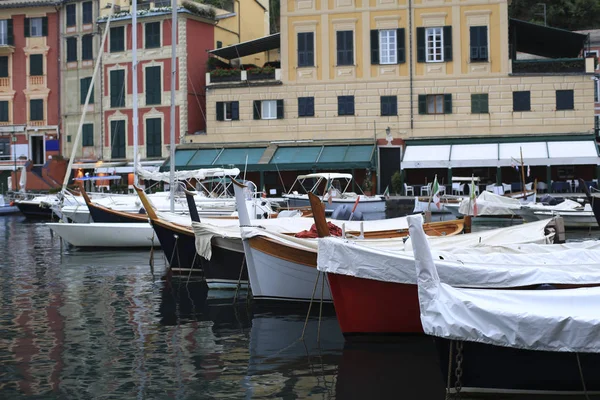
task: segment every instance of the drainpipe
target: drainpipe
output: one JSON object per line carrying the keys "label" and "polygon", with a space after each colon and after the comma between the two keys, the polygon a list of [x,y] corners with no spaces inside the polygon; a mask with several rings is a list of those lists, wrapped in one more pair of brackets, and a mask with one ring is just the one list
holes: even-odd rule
{"label": "drainpipe", "polygon": [[236,1],[238,5],[238,42],[241,43],[241,5],[239,0],[236,0]]}
{"label": "drainpipe", "polygon": [[[56,130],[57,134],[57,139],[60,140],[60,131],[63,125],[62,122],[62,93],[61,86],[62,82],[61,75],[61,46],[60,48],[62,42],[60,32],[61,26],[60,21],[59,8],[57,5],[55,8],[56,12],[57,38],[57,44],[56,48],[57,54],[57,70],[59,75],[58,88],[58,113],[59,119]],[[60,146],[60,153],[62,156],[62,146]],[[48,78],[47,83],[48,85]]]}
{"label": "drainpipe", "polygon": [[[103,60],[104,49],[98,49],[98,61],[100,64],[100,90],[100,128],[100,160],[104,160],[104,153],[103,155],[104,147],[104,116],[103,111],[104,89],[104,84],[103,79],[104,77]],[[100,2],[98,0],[96,9],[97,13],[97,18],[101,17],[100,16]],[[101,25],[97,23],[98,31],[101,37],[102,32]]]}
{"label": "drainpipe", "polygon": [[413,83],[413,39],[412,16],[412,0],[408,0],[409,28],[409,70],[410,88],[409,92],[410,100],[410,122],[411,136],[413,135],[414,123],[414,116]]}

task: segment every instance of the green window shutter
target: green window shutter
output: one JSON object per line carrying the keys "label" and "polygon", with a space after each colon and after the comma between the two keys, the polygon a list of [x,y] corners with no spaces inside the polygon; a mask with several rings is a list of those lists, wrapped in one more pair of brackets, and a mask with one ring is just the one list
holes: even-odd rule
{"label": "green window shutter", "polygon": [[116,27],[110,28],[110,52],[121,52],[125,50],[124,41],[124,27],[120,26]]}
{"label": "green window shutter", "polygon": [[48,17],[43,17],[42,20],[42,36],[48,36]]}
{"label": "green window shutter", "polygon": [[425,52],[425,28],[423,27],[417,27],[416,29],[417,43],[417,62],[423,63],[426,59]]}
{"label": "green window shutter", "polygon": [[447,114],[451,114],[452,112],[452,95],[450,94],[444,94],[444,113]]}
{"label": "green window shutter", "polygon": [[75,37],[70,37],[66,39],[67,49],[66,47],[67,55],[67,62],[76,62],[77,60],[77,38]]}
{"label": "green window shutter", "polygon": [[12,19],[8,19],[7,22],[7,41],[8,45],[14,45],[14,36],[13,25],[13,21]]}
{"label": "green window shutter", "polygon": [[397,50],[397,62],[398,64],[405,63],[406,59],[405,52],[406,54],[405,47],[405,30],[404,28],[400,28],[396,30]]}
{"label": "green window shutter", "polygon": [[427,95],[419,95],[418,98],[418,113],[421,114],[427,114]]}
{"label": "green window shutter", "polygon": [[146,157],[162,157],[162,131],[161,126],[162,120],[159,118],[150,118],[146,120]]}
{"label": "green window shutter", "polygon": [[276,105],[277,119],[283,119],[284,117],[284,101],[281,99],[276,101]]}
{"label": "green window shutter", "polygon": [[8,105],[9,107],[9,102],[7,101],[0,101],[0,121],[3,122],[9,122],[9,111]]}
{"label": "green window shutter", "polygon": [[160,47],[160,22],[151,22],[145,24],[145,48],[155,48]]}
{"label": "green window shutter", "polygon": [[75,4],[68,4],[66,7],[66,23],[67,27],[71,27],[76,26],[76,20],[77,22],[76,13],[76,9],[77,5]]}
{"label": "green window shutter", "polygon": [[84,35],[82,38],[82,60],[93,60],[93,36],[91,35]]}
{"label": "green window shutter", "polygon": [[574,94],[573,90],[556,90],[556,110],[574,110]]}
{"label": "green window shutter", "polygon": [[124,74],[124,70],[114,70],[110,72],[110,99],[111,107],[125,107],[125,91]]}
{"label": "green window shutter", "polygon": [[94,145],[94,128],[93,130],[94,125],[92,124],[86,124],[82,125],[82,146],[85,147],[89,147]]}
{"label": "green window shutter", "polygon": [[452,26],[444,26],[443,29],[443,35],[444,47],[443,51],[444,55],[444,61],[452,61]]}
{"label": "green window shutter", "polygon": [[29,18],[25,18],[24,21],[24,36],[26,37],[30,37],[30,20]]}
{"label": "green window shutter", "polygon": [[253,103],[253,119],[256,120],[260,120],[261,118],[261,101],[259,100],[254,100]]}
{"label": "green window shutter", "polygon": [[379,64],[379,31],[377,30],[371,30],[370,32],[371,56],[371,65],[375,65]]}
{"label": "green window shutter", "polygon": [[92,8],[93,4],[91,1],[86,2],[82,3],[82,20],[83,24],[89,24],[93,22],[93,12]]}
{"label": "green window shutter", "polygon": [[111,159],[120,159],[125,158],[126,149],[125,132],[125,121],[121,120],[117,121],[111,121]]}
{"label": "green window shutter", "polygon": [[480,103],[479,101],[480,107],[480,112],[483,113],[489,113],[488,94],[481,94],[480,97]]}
{"label": "green window shutter", "polygon": [[4,78],[9,76],[8,73],[9,69],[8,66],[8,56],[1,56],[0,59],[0,78]]}
{"label": "green window shutter", "polygon": [[29,56],[30,60],[30,76],[42,76],[43,74],[43,55],[41,54],[33,54]]}
{"label": "green window shutter", "polygon": [[479,96],[476,94],[472,94],[471,97],[471,113],[473,114],[480,113]]}
{"label": "green window shutter", "polygon": [[146,67],[146,105],[152,104],[153,105],[161,104],[162,97],[161,94],[161,66],[154,66],[152,67]]}
{"label": "green window shutter", "polygon": [[216,102],[216,120],[219,121],[223,121],[224,119],[224,102]]}
{"label": "green window shutter", "polygon": [[237,101],[232,101],[231,104],[231,119],[234,120],[239,120],[239,102]]}
{"label": "green window shutter", "polygon": [[[92,80],[91,76],[86,78],[82,78],[80,87],[81,91],[80,95],[81,105],[85,104],[85,100]],[[89,103],[90,104],[94,104],[94,90],[92,86],[92,88]]]}
{"label": "green window shutter", "polygon": [[44,108],[44,103],[43,99],[34,99],[30,100],[30,121],[43,121],[44,117],[44,113],[43,106]]}

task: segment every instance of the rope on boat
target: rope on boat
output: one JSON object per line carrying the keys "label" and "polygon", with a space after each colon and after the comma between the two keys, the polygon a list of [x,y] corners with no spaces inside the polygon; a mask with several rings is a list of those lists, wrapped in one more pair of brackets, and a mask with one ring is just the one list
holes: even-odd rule
{"label": "rope on boat", "polygon": [[233,300],[233,304],[235,305],[237,301],[238,293],[240,289],[241,285],[241,280],[244,268],[245,254],[244,254],[242,259],[242,263],[240,269],[240,271],[237,284],[236,289]]}
{"label": "rope on boat", "polygon": [[[198,254],[196,250],[193,258],[191,266],[189,268],[188,279],[187,277],[186,285],[186,287],[188,283],[189,283],[193,269],[194,269],[195,261]],[[182,267],[180,266],[179,266],[180,268]]]}
{"label": "rope on boat", "polygon": [[152,275],[154,275],[154,241],[155,233],[153,229],[153,234],[151,240],[151,245],[149,261],[149,267],[150,265]]}
{"label": "rope on boat", "polygon": [[317,278],[316,278],[311,297],[307,314],[302,332],[302,334],[300,338],[300,340],[304,340],[305,331],[307,326],[311,310],[314,299],[315,294],[318,282],[321,272],[322,271],[318,271]]}
{"label": "rope on boat", "polygon": [[[324,294],[325,280],[325,274],[323,274],[323,278],[321,280],[322,285],[321,290],[321,296],[320,305],[319,316],[317,334],[317,343],[320,344],[320,333],[322,317],[323,301]],[[318,282],[318,277],[317,280]]]}
{"label": "rope on boat", "polygon": [[173,250],[171,255],[171,259],[169,261],[169,268],[172,268],[172,264],[174,257],[176,249],[177,251],[178,235],[174,235],[175,239],[174,249]]}
{"label": "rope on boat", "polygon": [[590,400],[589,394],[588,394],[586,386],[582,368],[580,360],[579,353],[578,352],[574,354],[576,354],[577,362],[579,370],[581,382],[582,384],[585,397],[588,400]]}

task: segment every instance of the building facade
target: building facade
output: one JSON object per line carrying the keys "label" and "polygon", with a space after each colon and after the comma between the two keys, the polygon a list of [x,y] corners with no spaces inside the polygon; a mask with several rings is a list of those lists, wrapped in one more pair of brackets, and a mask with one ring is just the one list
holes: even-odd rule
{"label": "building facade", "polygon": [[[570,58],[569,63],[549,60],[544,65],[517,59],[517,52],[536,51],[530,42],[535,38],[556,39],[557,30],[508,20],[507,0],[287,0],[281,2],[281,72],[271,81],[230,83],[210,83],[207,93],[207,135],[189,137],[200,151],[205,147],[229,147],[248,142],[264,150],[257,158],[256,171],[290,170],[351,169],[361,177],[375,170],[380,193],[390,184],[392,172],[402,171],[405,178],[416,183],[424,182],[435,174],[447,176],[476,173],[489,180],[500,181],[512,172],[505,168],[521,156],[514,145],[506,147],[501,142],[522,143],[524,161],[539,167],[539,178],[544,179],[558,172],[551,168],[573,155],[541,152],[539,142],[592,137],[594,126],[594,86],[589,74],[593,69],[593,60],[583,58],[582,51],[585,36],[566,32],[569,46],[546,46],[541,53],[547,58]],[[585,165],[595,168],[598,151],[587,142]],[[320,161],[332,146],[347,146],[346,154]],[[455,148],[455,161],[450,153],[452,144],[464,144],[476,147]],[[373,148],[374,158],[368,158],[368,148]]]}
{"label": "building facade", "polygon": [[[32,189],[47,189],[62,179],[64,173],[56,173],[53,168],[41,168],[60,153],[61,132],[59,128],[60,112],[60,63],[60,37],[59,14],[56,7],[56,1],[47,1],[41,0],[25,2],[9,0],[0,3],[0,136],[1,168],[11,170],[26,164],[28,173],[27,186]],[[17,189],[17,176],[12,179],[11,189]],[[6,184],[6,172],[1,183]]]}

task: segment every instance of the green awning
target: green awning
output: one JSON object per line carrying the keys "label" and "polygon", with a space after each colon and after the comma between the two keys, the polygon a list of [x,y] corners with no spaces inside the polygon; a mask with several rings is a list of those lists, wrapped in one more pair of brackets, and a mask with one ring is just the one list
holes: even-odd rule
{"label": "green awning", "polygon": [[281,170],[308,170],[312,169],[329,170],[333,169],[342,170],[365,168],[370,168],[374,166],[375,149],[375,145],[334,145],[330,146],[315,146],[279,147],[269,163]]}
{"label": "green awning", "polygon": [[509,34],[513,52],[522,52],[550,58],[577,58],[584,47],[587,40],[587,35],[556,28],[536,24],[511,18],[509,21]]}
{"label": "green awning", "polygon": [[[257,164],[266,148],[261,146],[260,148],[224,148],[202,149],[176,149],[175,156],[175,166],[176,170],[188,170],[206,168],[214,168],[219,167],[228,168],[232,166],[242,169],[247,165]],[[170,162],[168,159],[161,168],[161,171],[169,170]]]}

